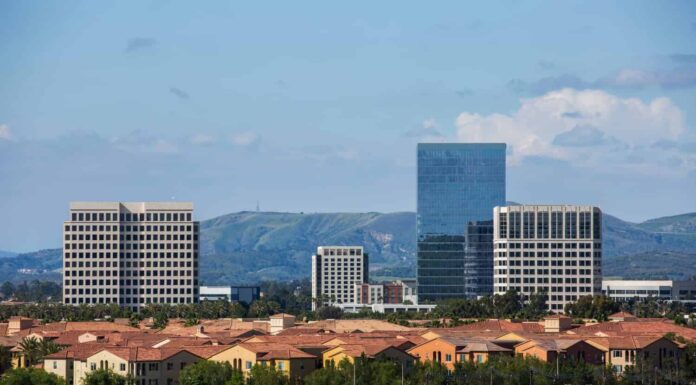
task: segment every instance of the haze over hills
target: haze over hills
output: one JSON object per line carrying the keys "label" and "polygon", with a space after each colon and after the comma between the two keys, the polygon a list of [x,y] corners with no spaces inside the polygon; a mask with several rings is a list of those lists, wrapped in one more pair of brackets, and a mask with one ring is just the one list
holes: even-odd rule
{"label": "haze over hills", "polygon": [[[263,280],[286,280],[309,277],[310,257],[318,245],[363,245],[369,254],[373,277],[407,277],[415,275],[415,212],[386,213],[319,213],[315,214],[264,212],[240,212],[222,216],[201,222],[201,283],[206,284],[233,284],[256,283]],[[696,212],[674,216],[658,218],[635,224],[604,213],[604,275],[610,276],[687,279],[696,273]],[[0,258],[0,280],[60,279],[61,249],[51,249]]]}

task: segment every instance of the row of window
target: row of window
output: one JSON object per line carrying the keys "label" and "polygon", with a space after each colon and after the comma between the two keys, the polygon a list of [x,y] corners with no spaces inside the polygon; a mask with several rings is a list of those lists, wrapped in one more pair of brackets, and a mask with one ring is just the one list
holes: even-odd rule
{"label": "row of window", "polygon": [[499,238],[505,238],[518,239],[522,238],[529,239],[537,238],[544,239],[588,239],[601,237],[600,220],[600,213],[596,212],[565,212],[539,212],[526,211],[522,212],[504,212],[498,214],[498,224]]}
{"label": "row of window", "polygon": [[[156,261],[151,262],[149,261],[134,262],[126,261],[121,263],[121,267],[130,268],[136,268],[165,267],[169,268],[173,267],[191,267],[192,265],[191,261],[181,261],[181,266],[179,266],[179,261],[169,261],[165,262],[163,261],[159,263]],[[90,261],[80,262],[72,261],[73,262],[65,261],[65,268],[100,267],[100,268],[107,267],[112,267],[110,261]],[[115,260],[113,263],[113,267],[117,267],[120,265]],[[197,268],[197,262],[194,262],[193,266]]]}
{"label": "row of window", "polygon": [[192,294],[192,289],[190,288],[147,288],[134,289],[126,288],[127,289],[122,288],[118,289],[114,288],[92,288],[78,289],[74,288],[70,289],[66,288],[64,292],[66,296],[73,295],[105,294],[136,295],[138,294],[143,295],[155,295],[159,294],[162,295],[179,294],[183,295],[186,294]]}
{"label": "row of window", "polygon": [[601,260],[549,260],[510,260],[504,259],[502,260],[494,260],[494,266],[555,266],[592,266],[594,263],[594,266],[601,266]]}
{"label": "row of window", "polygon": [[195,298],[189,297],[172,297],[160,298],[156,297],[152,298],[148,297],[147,298],[139,297],[124,297],[120,303],[117,298],[107,297],[99,297],[68,297],[64,298],[64,303],[69,304],[104,304],[113,303],[138,304],[160,303],[164,304],[179,303],[191,303],[195,302]]}
{"label": "row of window", "polygon": [[196,259],[198,256],[198,252],[144,252],[142,253],[136,252],[69,252],[65,251],[64,255],[66,259],[76,258],[81,259],[87,259],[91,258],[96,259],[111,258],[132,259],[151,258],[155,259],[159,258],[163,259],[182,258],[192,258]]}
{"label": "row of window", "polygon": [[189,285],[198,285],[198,280],[184,279],[162,280],[164,279],[156,280],[147,279],[133,280],[128,279],[114,280],[81,280],[83,279],[75,280],[76,279],[69,280],[65,279],[65,286],[85,286],[83,285],[100,286],[116,285],[125,286],[149,286],[158,285],[171,285],[178,286]]}
{"label": "row of window", "polygon": [[131,221],[138,222],[148,221],[159,222],[175,222],[192,221],[192,213],[188,212],[184,212],[180,213],[176,212],[156,213],[125,213],[97,212],[71,212],[71,221],[90,222],[108,222],[112,221],[131,222]]}
{"label": "row of window", "polygon": [[532,242],[533,243],[496,242],[494,248],[497,249],[535,249],[533,248],[542,249],[577,249],[575,248],[584,249],[590,249],[594,246],[595,249],[601,249],[601,243],[584,243],[568,242],[564,243]]}
{"label": "row of window", "polygon": [[[68,243],[70,242],[64,244],[64,249],[69,250],[118,250],[120,244],[120,249],[125,250],[165,250],[169,249],[178,250],[186,250],[194,248],[192,243],[128,243],[113,244],[109,243]],[[197,243],[195,248],[197,249]]]}

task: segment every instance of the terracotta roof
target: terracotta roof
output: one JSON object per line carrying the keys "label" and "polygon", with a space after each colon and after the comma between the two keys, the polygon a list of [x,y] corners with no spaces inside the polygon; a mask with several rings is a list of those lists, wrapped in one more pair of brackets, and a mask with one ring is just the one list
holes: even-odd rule
{"label": "terracotta roof", "polygon": [[526,331],[540,333],[544,333],[544,326],[536,322],[513,322],[505,320],[490,319],[456,327],[450,329],[460,330],[481,331],[501,331],[505,332],[520,331]]}
{"label": "terracotta roof", "polygon": [[661,319],[656,321],[631,321],[607,322],[581,326],[568,332],[570,334],[600,336],[651,335],[657,334],[662,335],[668,333],[673,333],[692,341],[696,341],[696,329],[686,327],[677,325],[670,321],[665,319]]}
{"label": "terracotta roof", "polygon": [[360,357],[364,354],[368,358],[374,358],[380,354],[390,349],[397,349],[407,354],[409,354],[390,344],[378,344],[375,343],[371,344],[346,344],[338,346],[332,349],[332,353],[328,357],[332,357],[338,354],[342,353],[351,357]]}
{"label": "terracotta roof", "polygon": [[337,333],[353,332],[390,331],[405,331],[410,330],[410,328],[380,320],[364,319],[357,319],[355,320],[326,320],[311,322],[308,326],[312,328],[320,328],[333,331]]}
{"label": "terracotta roof", "polygon": [[51,359],[74,359],[84,361],[90,356],[99,351],[103,350],[105,346],[101,343],[85,343],[81,344],[78,344],[47,356],[44,358]]}
{"label": "terracotta roof", "polygon": [[228,345],[218,345],[216,346],[204,346],[184,347],[185,350],[195,355],[204,359],[208,359],[212,356],[232,347]]}
{"label": "terracotta roof", "polygon": [[637,350],[642,349],[663,338],[665,338],[659,335],[644,335],[640,336],[616,336],[593,338],[589,338],[588,340],[607,349],[632,350]]}
{"label": "terracotta roof", "polygon": [[322,333],[327,334],[333,334],[334,332],[330,330],[325,330],[321,328],[301,327],[293,327],[291,328],[285,329],[277,333],[276,335],[310,335]]}
{"label": "terracotta roof", "polygon": [[484,340],[479,340],[477,341],[471,341],[467,342],[464,348],[457,350],[457,353],[484,352],[511,352],[511,349],[506,348],[496,344],[490,341]]}
{"label": "terracotta roof", "polygon": [[306,358],[316,358],[316,356],[305,352],[289,344],[259,342],[244,342],[237,345],[249,351],[256,353],[259,360],[275,359]]}
{"label": "terracotta roof", "polygon": [[628,312],[621,311],[610,315],[609,316],[608,318],[629,318],[634,317],[636,316]]}

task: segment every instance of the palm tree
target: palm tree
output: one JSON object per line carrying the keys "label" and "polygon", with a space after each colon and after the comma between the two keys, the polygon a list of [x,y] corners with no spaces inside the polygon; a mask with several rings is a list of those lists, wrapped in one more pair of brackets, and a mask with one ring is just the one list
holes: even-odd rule
{"label": "palm tree", "polygon": [[38,340],[38,339],[34,337],[25,338],[18,344],[24,357],[25,365],[28,367],[42,361],[45,356],[55,353],[61,350],[60,346],[59,346],[52,341],[45,339]]}

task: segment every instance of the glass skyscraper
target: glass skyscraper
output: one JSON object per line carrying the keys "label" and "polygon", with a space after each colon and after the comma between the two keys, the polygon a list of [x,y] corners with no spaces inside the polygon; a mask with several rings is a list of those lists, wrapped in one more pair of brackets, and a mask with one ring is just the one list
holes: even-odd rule
{"label": "glass skyscraper", "polygon": [[433,301],[438,299],[472,297],[493,293],[493,207],[505,205],[505,192],[506,174],[505,163],[506,145],[502,143],[419,143],[417,151],[418,162],[417,193],[417,268],[419,301]]}

